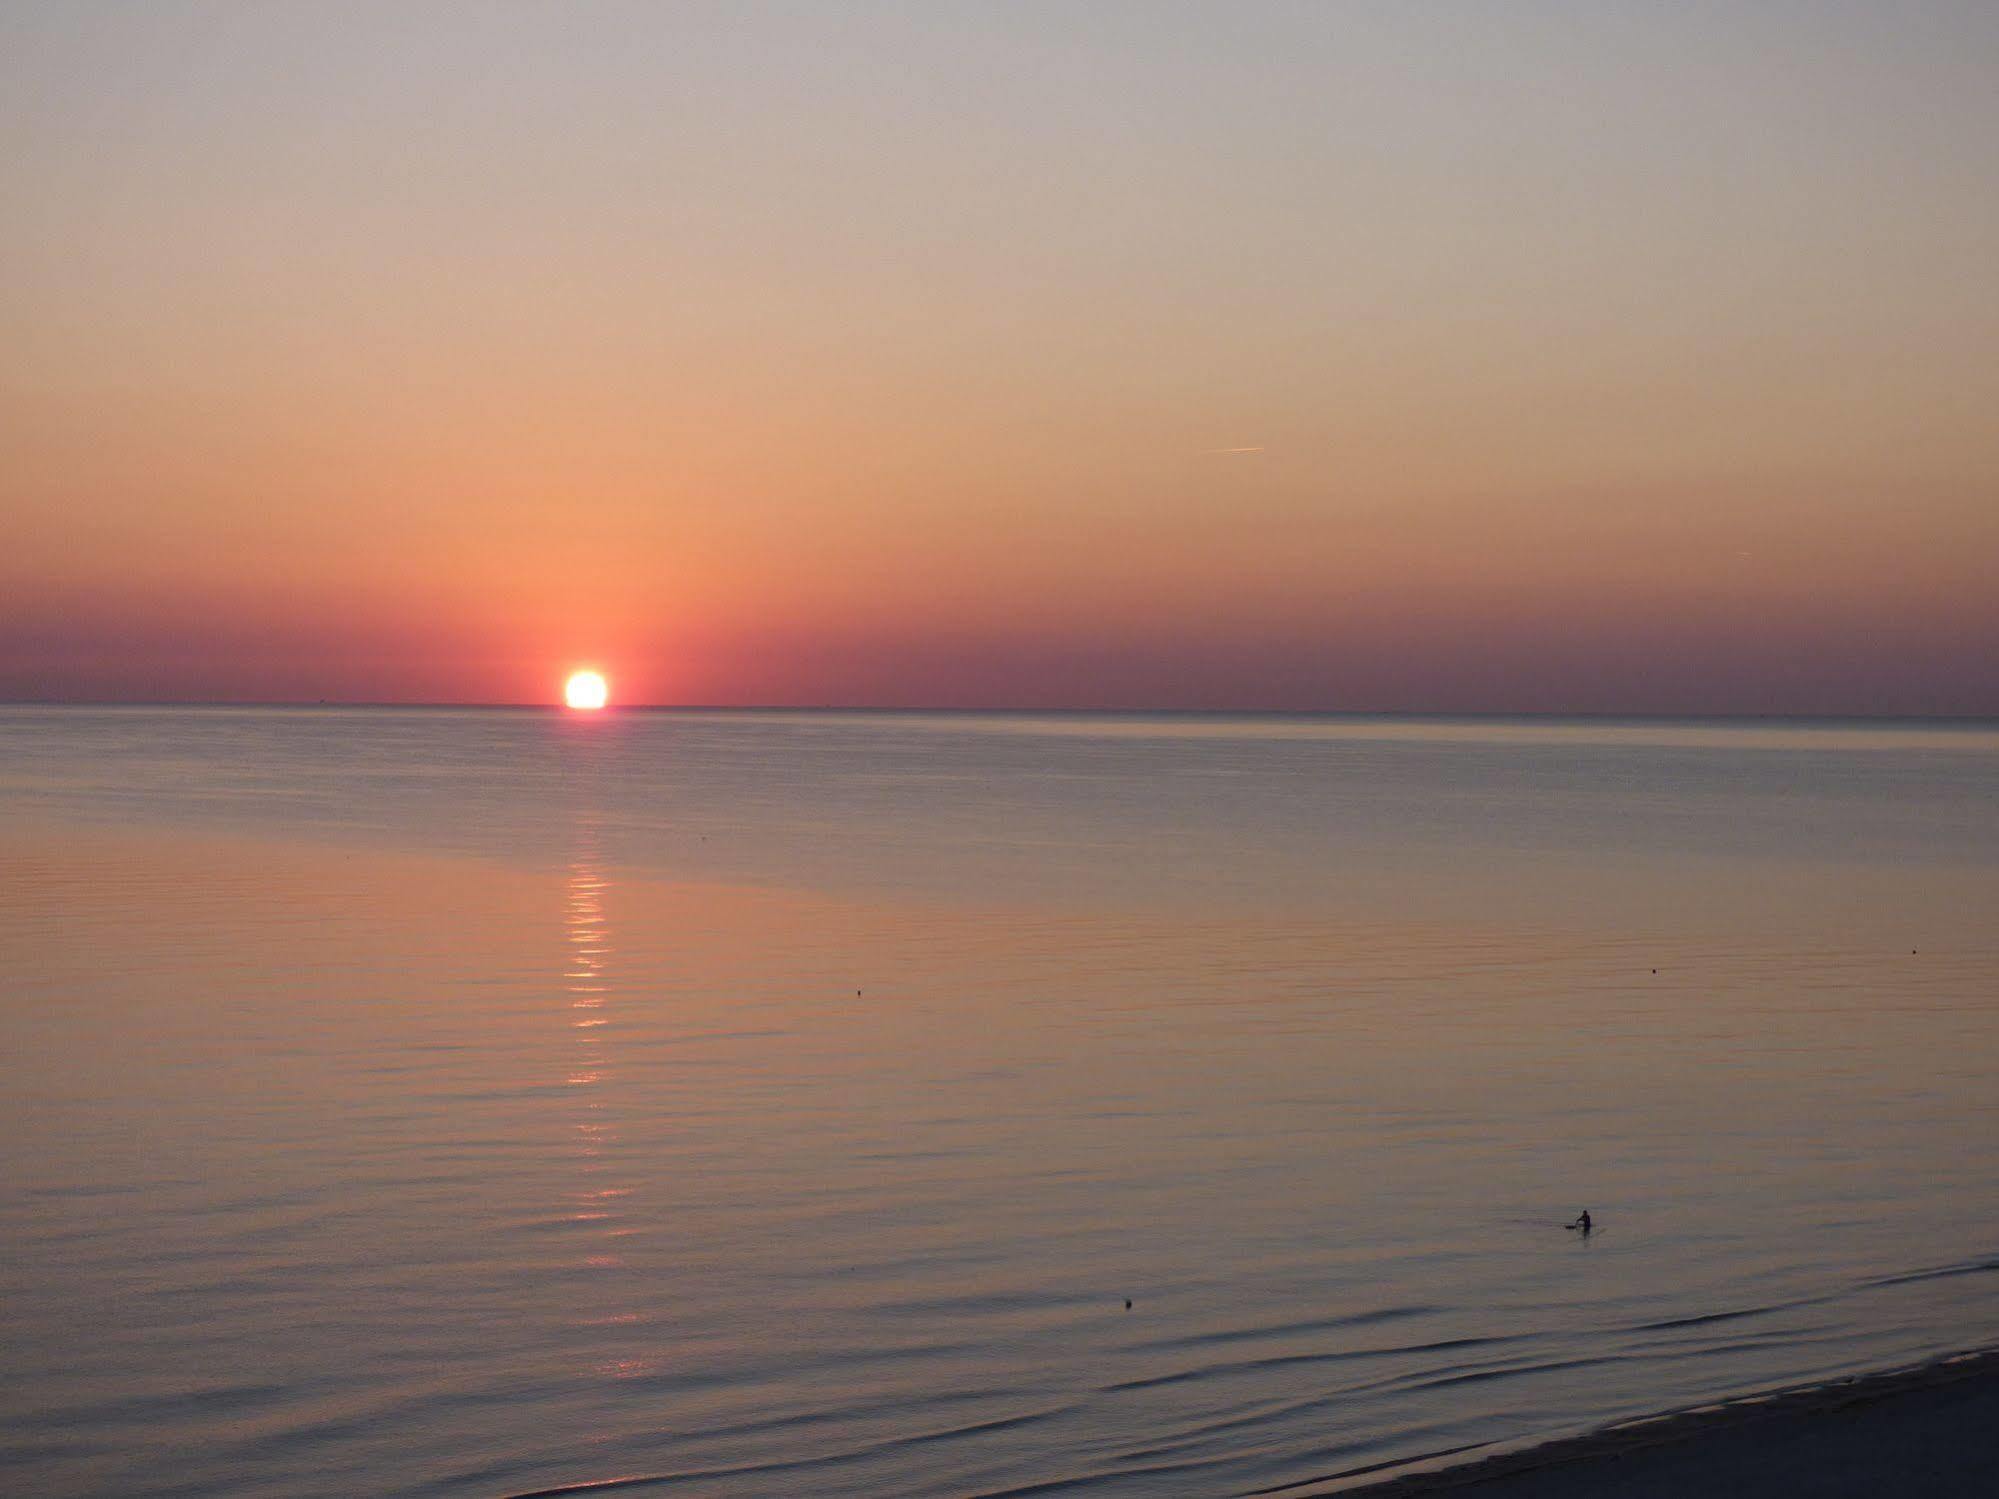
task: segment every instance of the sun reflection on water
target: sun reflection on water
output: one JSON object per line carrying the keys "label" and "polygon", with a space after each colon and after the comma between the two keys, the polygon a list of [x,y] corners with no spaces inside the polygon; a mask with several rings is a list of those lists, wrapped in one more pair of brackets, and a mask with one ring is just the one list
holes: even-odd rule
{"label": "sun reflection on water", "polygon": [[[604,904],[608,888],[593,830],[585,827],[565,878],[564,935],[567,943],[564,988],[573,1040],[564,1080],[577,1104],[572,1141],[579,1160],[579,1176],[565,1203],[564,1220],[608,1238],[619,1235],[620,1202],[631,1189],[604,1182],[619,1135],[607,1111],[604,1090],[611,1074],[606,1010],[612,992],[611,965],[614,952]],[[609,1268],[623,1264],[617,1255],[593,1252],[582,1259],[586,1266]]]}

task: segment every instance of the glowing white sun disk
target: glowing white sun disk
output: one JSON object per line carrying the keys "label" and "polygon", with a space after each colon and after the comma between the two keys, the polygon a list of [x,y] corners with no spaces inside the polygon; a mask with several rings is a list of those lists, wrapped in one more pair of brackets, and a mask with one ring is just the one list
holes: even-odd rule
{"label": "glowing white sun disk", "polygon": [[569,708],[577,710],[596,710],[604,708],[608,700],[608,683],[601,673],[589,669],[572,673],[565,682],[564,699]]}

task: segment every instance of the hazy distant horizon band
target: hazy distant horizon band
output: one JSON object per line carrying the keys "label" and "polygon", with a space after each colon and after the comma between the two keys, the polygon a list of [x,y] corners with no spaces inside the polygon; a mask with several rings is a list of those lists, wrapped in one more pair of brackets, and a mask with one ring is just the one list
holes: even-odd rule
{"label": "hazy distant horizon band", "polygon": [[[1837,713],[1767,712],[1659,713],[1544,710],[1440,711],[1384,708],[1320,709],[1272,707],[1109,707],[836,703],[618,702],[605,711],[701,714],[781,714],[1108,719],[1399,721],[1444,723],[1519,722],[1599,724],[1774,724],[1806,725],[1883,724],[1999,726],[1999,714]],[[321,709],[369,711],[490,711],[568,714],[572,711],[557,702],[348,700],[110,699],[0,698],[0,709],[164,710],[203,709],[224,711]]]}

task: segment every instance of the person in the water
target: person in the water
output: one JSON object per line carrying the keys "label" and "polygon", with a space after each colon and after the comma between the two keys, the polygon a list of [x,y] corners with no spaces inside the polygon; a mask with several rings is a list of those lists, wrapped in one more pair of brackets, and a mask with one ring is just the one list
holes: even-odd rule
{"label": "person in the water", "polygon": [[1578,1230],[1585,1235],[1589,1234],[1592,1230],[1592,1219],[1588,1210],[1584,1210],[1576,1221],[1564,1226],[1574,1230]]}

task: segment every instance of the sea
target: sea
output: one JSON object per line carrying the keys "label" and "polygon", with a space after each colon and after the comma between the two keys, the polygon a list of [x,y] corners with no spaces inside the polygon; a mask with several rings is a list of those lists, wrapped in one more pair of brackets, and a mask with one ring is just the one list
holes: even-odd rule
{"label": "sea", "polygon": [[0,729],[0,1490],[32,1495],[303,1496],[1229,1496],[1344,1483],[1731,1396],[1915,1362],[1999,1340],[1999,732],[1994,723],[9,706]]}

